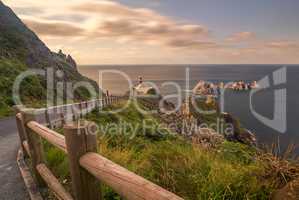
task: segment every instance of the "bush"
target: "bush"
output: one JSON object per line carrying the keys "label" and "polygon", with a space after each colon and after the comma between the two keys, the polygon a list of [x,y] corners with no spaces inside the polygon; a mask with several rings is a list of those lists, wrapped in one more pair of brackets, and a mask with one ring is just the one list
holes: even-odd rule
{"label": "bush", "polygon": [[[12,91],[14,82],[18,75],[22,72],[27,69],[23,63],[18,60],[14,59],[0,59],[0,101],[1,99],[0,108],[0,118],[11,115],[13,111],[11,107],[14,105],[13,96]],[[44,80],[40,77],[34,76],[30,76],[23,81],[21,85],[20,92],[21,99],[24,104],[29,105],[33,107],[39,107],[43,104],[42,102],[46,97],[45,84]]]}

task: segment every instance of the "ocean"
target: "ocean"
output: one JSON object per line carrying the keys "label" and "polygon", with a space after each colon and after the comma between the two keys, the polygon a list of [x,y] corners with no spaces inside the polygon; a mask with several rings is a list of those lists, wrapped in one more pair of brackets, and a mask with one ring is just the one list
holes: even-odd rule
{"label": "ocean", "polygon": [[[223,82],[226,83],[233,81],[243,81],[247,82],[258,81],[268,76],[269,87],[253,94],[244,91],[240,92],[230,91],[225,92],[223,111],[231,113],[239,119],[245,128],[249,129],[256,134],[259,144],[270,145],[274,143],[278,143],[282,153],[288,145],[293,144],[299,145],[299,81],[299,65],[123,65],[107,66],[101,65],[97,66],[79,66],[79,71],[86,76],[99,82],[100,72],[102,75],[100,86],[106,90],[113,94],[122,94],[128,90],[129,85],[125,77],[120,72],[126,74],[135,84],[139,76],[143,77],[144,81],[152,82],[156,84],[164,95],[177,94],[177,90],[173,85],[174,82],[182,88],[182,95],[187,90],[191,89],[201,80],[209,81],[215,83]],[[286,118],[282,117],[275,118],[280,115],[283,110],[274,109],[276,103],[286,108]],[[277,91],[284,91],[280,94],[285,94],[286,99],[275,96]],[[190,74],[187,82],[186,74]],[[299,148],[295,151],[299,155]],[[285,121],[285,125],[283,125],[282,121]],[[273,73],[277,71],[281,73]]]}

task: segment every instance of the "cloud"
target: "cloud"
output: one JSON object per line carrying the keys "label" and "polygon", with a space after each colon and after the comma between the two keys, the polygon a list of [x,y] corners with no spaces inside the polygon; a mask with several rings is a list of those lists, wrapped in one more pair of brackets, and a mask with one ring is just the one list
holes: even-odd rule
{"label": "cloud", "polygon": [[27,19],[22,20],[24,21],[27,26],[33,30],[38,34],[42,36],[52,36],[57,37],[61,36],[66,37],[76,36],[80,36],[84,35],[85,31],[81,28],[68,23],[56,22],[57,23],[49,22],[38,21]]}
{"label": "cloud", "polygon": [[109,20],[99,23],[97,29],[94,33],[94,37],[101,37],[105,38],[110,37],[122,38],[126,38],[127,40],[138,41],[149,43],[155,43],[178,47],[193,46],[198,46],[202,43],[197,42],[209,33],[206,29],[201,26],[197,25],[181,25],[173,23],[168,23],[164,21],[154,21],[146,20],[140,21],[121,19],[116,19],[114,20]]}
{"label": "cloud", "polygon": [[154,36],[161,37],[190,37],[192,36],[197,37],[205,35],[207,33],[206,29],[200,26],[192,25],[182,25],[180,26],[176,24],[162,22],[144,21],[135,21],[133,20],[129,21],[125,19],[119,19],[115,20],[109,20],[101,22],[98,26],[97,31],[98,34],[108,35],[113,36],[126,36],[139,37],[146,38]]}
{"label": "cloud", "polygon": [[[254,32],[247,31],[234,33],[223,39],[214,37],[206,26],[196,22],[185,21],[158,13],[152,9],[132,7],[114,1],[100,0],[72,0],[59,2],[57,1],[42,1],[16,0],[10,2],[17,13],[26,23],[33,30],[51,47],[58,47],[65,48],[72,52],[78,52],[79,62],[90,63],[95,63],[99,62],[112,64],[116,62],[121,63],[162,63],[170,61],[174,63],[186,62],[186,60],[191,63],[212,63],[216,62],[221,63],[236,63],[240,62],[249,63],[264,63],[277,61],[298,62],[299,41],[273,40],[269,40],[258,38]],[[140,3],[134,4],[146,7],[154,7],[147,3]],[[127,50],[133,46],[137,48],[133,50]],[[158,2],[165,3],[164,1],[156,0]],[[101,51],[96,50],[101,47]],[[114,58],[116,54],[118,59]],[[69,50],[70,47],[75,48]]]}
{"label": "cloud", "polygon": [[119,41],[134,41],[143,42],[149,44],[161,44],[170,47],[174,47],[178,48],[183,47],[197,47],[202,48],[213,45],[207,45],[208,42],[200,42],[209,36],[209,30],[205,27],[199,24],[183,23],[175,21],[169,17],[163,16],[149,9],[139,8],[131,8],[115,2],[103,1],[97,3],[91,2],[77,5],[70,8],[72,11],[92,13],[98,17],[98,21],[96,27],[92,32],[92,36],[96,38],[115,38]]}
{"label": "cloud", "polygon": [[220,45],[214,42],[196,41],[192,41],[176,39],[171,39],[167,44],[172,47],[177,48],[191,48],[204,49],[208,49],[213,48],[220,47]]}
{"label": "cloud", "polygon": [[103,0],[105,1],[93,2],[89,2],[76,5],[70,7],[70,10],[78,12],[93,13],[95,13],[99,15],[104,15],[114,17],[123,17],[133,19],[141,19],[152,17],[152,19],[166,19],[166,18],[160,15],[149,9],[143,8],[131,8],[129,7],[116,2],[108,1]]}
{"label": "cloud", "polygon": [[44,13],[45,12],[44,9],[37,7],[26,6],[22,7],[18,6],[16,6],[12,7],[13,10],[20,15],[28,15],[39,14],[39,15]]}
{"label": "cloud", "polygon": [[252,32],[238,32],[233,34],[227,38],[226,39],[227,42],[239,43],[240,42],[246,42],[252,40],[256,38],[256,34]]}
{"label": "cloud", "polygon": [[286,50],[284,49],[292,50],[299,49],[299,43],[292,41],[272,41],[265,44],[265,46],[269,48],[276,49]]}
{"label": "cloud", "polygon": [[86,16],[75,14],[71,14],[67,15],[63,14],[55,14],[53,15],[49,15],[45,17],[44,18],[44,19],[49,20],[59,21],[74,22],[74,23],[83,22],[87,20],[89,18]]}
{"label": "cloud", "polygon": [[59,10],[52,12],[48,12],[39,18],[35,18],[25,19],[26,24],[40,35],[45,36],[65,37],[84,36],[89,39],[111,39],[120,43],[133,42],[131,41],[153,45],[160,45],[172,48],[184,48],[189,47],[202,49],[216,46],[217,45],[209,41],[210,32],[205,26],[198,24],[182,22],[173,19],[146,8],[135,8],[126,6],[116,2],[102,0],[97,2],[92,1],[76,4],[72,3],[63,8],[69,11],[65,14]]}

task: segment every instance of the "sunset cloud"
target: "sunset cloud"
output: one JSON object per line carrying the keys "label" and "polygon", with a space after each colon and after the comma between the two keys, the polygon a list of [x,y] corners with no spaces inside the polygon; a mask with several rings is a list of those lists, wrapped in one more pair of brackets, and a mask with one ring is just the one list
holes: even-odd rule
{"label": "sunset cloud", "polygon": [[235,33],[230,36],[225,40],[228,42],[235,42],[233,43],[246,42],[252,40],[256,38],[256,34],[252,32],[237,32],[239,33]]}
{"label": "sunset cloud", "polygon": [[18,13],[22,15],[26,15],[39,14],[39,15],[44,13],[44,9],[36,7],[26,6],[20,7],[22,6],[17,6],[13,7],[13,10]]}
{"label": "sunset cloud", "polygon": [[189,47],[202,49],[216,46],[209,38],[209,30],[202,25],[177,21],[146,8],[133,8],[111,1],[103,1],[95,2],[89,1],[81,4],[71,4],[64,8],[71,12],[67,15],[60,13],[44,15],[40,19],[32,20],[25,19],[26,24],[35,31],[42,36],[65,37],[85,36],[86,38],[101,39],[112,39],[121,43],[133,41],[140,42],[147,44],[163,45],[172,48],[184,48]]}
{"label": "sunset cloud", "polygon": [[158,14],[155,12],[149,9],[143,8],[131,8],[122,4],[115,2],[102,0],[104,1],[99,1],[97,2],[91,1],[72,6],[70,8],[71,11],[80,12],[91,13],[95,13],[98,15],[104,15],[109,16],[115,18],[121,18],[125,17],[126,18],[140,20],[144,19],[149,20],[149,19],[154,20],[166,20],[167,18]]}
{"label": "sunset cloud", "polygon": [[267,42],[265,46],[269,48],[284,50],[289,49],[295,49],[299,50],[299,43],[292,41],[273,41],[271,42]]}
{"label": "sunset cloud", "polygon": [[170,46],[170,47],[181,48],[204,49],[208,49],[220,47],[220,45],[214,42],[196,41],[188,40],[172,39],[166,44]]}
{"label": "sunset cloud", "polygon": [[113,20],[109,20],[99,23],[97,30],[94,33],[94,37],[103,37],[105,38],[109,37],[124,38],[130,41],[138,41],[148,43],[153,43],[178,47],[185,46],[201,46],[199,40],[204,38],[208,35],[208,30],[198,25],[189,25],[187,24],[179,25],[175,23],[166,21],[151,21],[150,19],[146,20],[138,21],[122,19],[117,19]]}
{"label": "sunset cloud", "polygon": [[68,22],[77,23],[84,22],[89,19],[87,18],[89,17],[85,16],[76,14],[67,14],[69,15],[61,14],[55,14],[51,15],[48,15],[44,17],[42,17],[46,20],[60,21],[64,22]]}
{"label": "sunset cloud", "polygon": [[72,10],[82,12],[94,13],[99,19],[97,26],[93,33],[93,37],[100,38],[108,38],[110,37],[118,39],[120,41],[137,41],[149,44],[158,44],[176,48],[187,47],[203,48],[212,46],[210,43],[205,41],[209,35],[209,30],[204,26],[197,24],[191,24],[178,22],[168,17],[163,16],[151,10],[142,8],[131,8],[118,3],[107,1],[101,1],[97,3],[91,2],[70,7]]}
{"label": "sunset cloud", "polygon": [[69,37],[80,36],[84,35],[84,29],[77,27],[77,26],[66,23],[58,22],[54,23],[38,21],[27,19],[24,20],[24,22],[28,27],[32,29],[38,34],[42,36],[62,37]]}
{"label": "sunset cloud", "polygon": [[[299,38],[288,38],[289,35],[281,35],[285,40],[280,40],[276,34],[268,38],[267,31],[258,29],[244,30],[240,26],[233,28],[229,19],[230,24],[214,24],[210,22],[217,16],[212,11],[208,21],[205,14],[193,13],[192,17],[185,15],[190,9],[191,1],[187,6],[172,11],[174,5],[170,6],[163,1],[158,1],[157,7],[150,6],[151,3],[145,3],[133,0],[124,1],[102,0],[35,1],[29,0],[2,0],[14,10],[17,14],[51,49],[56,50],[60,48],[64,49],[75,55],[79,63],[132,63],[164,63],[164,61],[175,63],[185,62],[196,63],[235,63],[239,62],[254,63],[264,63],[271,62],[275,59],[289,63],[299,62]],[[169,6],[169,12],[163,13],[162,6]]]}

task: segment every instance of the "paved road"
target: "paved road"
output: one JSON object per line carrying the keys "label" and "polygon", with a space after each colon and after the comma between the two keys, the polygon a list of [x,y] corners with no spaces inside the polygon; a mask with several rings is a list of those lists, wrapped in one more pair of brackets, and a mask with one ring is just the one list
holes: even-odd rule
{"label": "paved road", "polygon": [[16,128],[15,119],[13,118],[6,119],[0,120],[0,200],[23,200],[29,199],[24,183],[18,168],[16,160],[17,156],[17,152],[19,147],[19,140]]}

